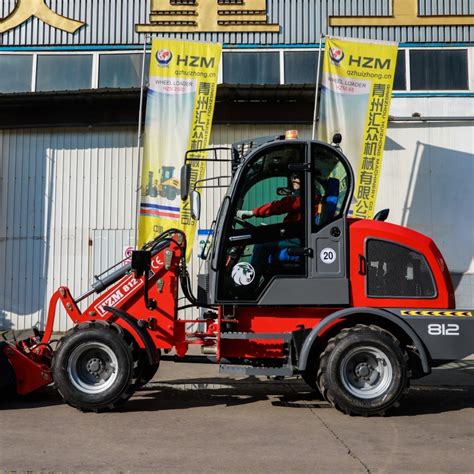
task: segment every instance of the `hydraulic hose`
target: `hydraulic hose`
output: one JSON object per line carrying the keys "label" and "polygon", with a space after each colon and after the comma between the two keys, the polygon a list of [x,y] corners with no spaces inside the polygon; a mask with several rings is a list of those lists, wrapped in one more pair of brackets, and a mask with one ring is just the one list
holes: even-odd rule
{"label": "hydraulic hose", "polygon": [[[119,280],[124,276],[131,271],[131,265],[130,263],[120,268],[103,278],[96,277],[96,281],[91,286],[95,293],[99,293]],[[171,229],[164,232],[151,241],[146,243],[142,248],[144,250],[151,250],[152,257],[153,256],[168,246],[169,242],[173,240],[171,236],[177,233],[184,235],[179,229]],[[184,240],[184,253],[186,244]]]}
{"label": "hydraulic hose", "polygon": [[[184,232],[178,229],[169,229],[158,236],[153,240],[148,242],[143,245],[142,250],[151,250],[152,257],[167,247],[170,242],[175,242],[181,249],[179,276],[181,287],[184,295],[192,306],[199,306],[208,308],[212,308],[215,306],[200,303],[192,293],[190,278],[186,263],[186,248],[187,244]],[[99,293],[118,281],[124,276],[131,271],[131,265],[130,263],[120,268],[103,278],[96,277],[96,281],[92,285],[92,290],[89,294],[93,292]],[[183,242],[178,242],[174,237],[176,235],[180,235]]]}

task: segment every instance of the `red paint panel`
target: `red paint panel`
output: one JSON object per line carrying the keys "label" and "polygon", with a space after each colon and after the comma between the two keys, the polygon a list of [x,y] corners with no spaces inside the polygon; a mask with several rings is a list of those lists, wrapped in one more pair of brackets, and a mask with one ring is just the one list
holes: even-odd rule
{"label": "red paint panel", "polygon": [[[454,291],[447,266],[439,250],[432,239],[423,234],[404,227],[380,221],[364,220],[350,220],[349,235],[350,247],[349,252],[350,268],[351,306],[388,307],[433,308],[444,309],[455,307]],[[366,276],[360,273],[360,256],[366,256],[366,242],[370,239],[383,240],[407,247],[423,255],[432,272],[437,292],[437,296],[433,298],[403,298],[367,297]]]}

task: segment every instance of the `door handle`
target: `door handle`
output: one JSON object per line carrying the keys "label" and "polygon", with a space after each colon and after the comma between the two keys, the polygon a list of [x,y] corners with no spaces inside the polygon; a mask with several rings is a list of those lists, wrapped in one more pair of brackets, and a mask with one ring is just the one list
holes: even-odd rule
{"label": "door handle", "polygon": [[248,240],[252,238],[253,237],[249,234],[245,234],[247,235],[231,236],[229,239],[230,242],[235,242],[244,240]]}
{"label": "door handle", "polygon": [[287,251],[288,255],[291,257],[308,257],[312,258],[313,256],[313,250],[312,248],[298,247],[289,247]]}
{"label": "door handle", "polygon": [[359,254],[359,274],[362,275],[366,275],[367,273],[367,264],[366,260],[364,256]]}

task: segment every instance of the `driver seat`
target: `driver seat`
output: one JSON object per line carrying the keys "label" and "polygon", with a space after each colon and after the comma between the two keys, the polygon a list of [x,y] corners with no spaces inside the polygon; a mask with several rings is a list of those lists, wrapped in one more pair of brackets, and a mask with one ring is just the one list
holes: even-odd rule
{"label": "driver seat", "polygon": [[315,217],[315,224],[320,226],[325,224],[331,220],[336,214],[340,191],[340,184],[338,179],[334,178],[329,178],[325,184],[325,193],[322,197],[321,203],[318,207],[319,211]]}

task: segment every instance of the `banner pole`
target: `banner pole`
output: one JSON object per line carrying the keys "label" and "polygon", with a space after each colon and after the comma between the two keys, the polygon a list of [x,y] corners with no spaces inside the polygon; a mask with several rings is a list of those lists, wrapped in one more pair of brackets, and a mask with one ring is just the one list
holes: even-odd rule
{"label": "banner pole", "polygon": [[135,233],[135,247],[138,243],[139,221],[141,199],[140,193],[141,187],[141,152],[142,130],[142,117],[143,113],[144,91],[145,74],[146,52],[146,48],[148,41],[148,35],[144,35],[142,58],[141,83],[140,88],[140,92],[139,115],[138,119],[137,142],[138,164],[136,188],[137,200],[136,208]]}
{"label": "banner pole", "polygon": [[317,120],[318,97],[320,78],[321,57],[323,53],[322,48],[322,41],[324,36],[322,33],[320,36],[319,52],[317,68],[316,77],[315,100],[313,120],[312,136],[312,140],[315,140],[316,134]]}

